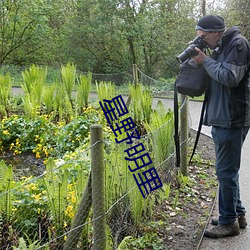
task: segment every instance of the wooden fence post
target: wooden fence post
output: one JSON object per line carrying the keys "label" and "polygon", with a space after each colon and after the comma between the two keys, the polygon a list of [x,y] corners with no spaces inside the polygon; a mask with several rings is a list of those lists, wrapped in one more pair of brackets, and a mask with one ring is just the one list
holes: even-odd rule
{"label": "wooden fence post", "polygon": [[138,83],[138,74],[137,65],[135,64],[133,64],[133,84],[136,86]]}
{"label": "wooden fence post", "polygon": [[[133,64],[133,83],[135,87],[138,83],[138,74],[137,65],[135,64]],[[129,94],[126,104],[127,109],[130,105],[131,103],[131,95]]]}
{"label": "wooden fence post", "polygon": [[64,245],[63,250],[68,250],[75,249],[77,248],[77,244],[81,236],[81,234],[83,230],[83,226],[86,221],[88,217],[91,206],[91,200],[92,196],[91,189],[91,175],[90,175],[86,186],[84,191],[80,202],[78,206],[77,212],[72,224],[70,232],[67,237],[67,239]]}
{"label": "wooden fence post", "polygon": [[92,194],[93,216],[93,227],[94,239],[93,250],[106,250],[106,226],[105,205],[105,201],[104,170],[104,158],[103,135],[103,131],[101,125],[96,124],[91,126],[90,130],[91,142],[91,153],[92,187]]}

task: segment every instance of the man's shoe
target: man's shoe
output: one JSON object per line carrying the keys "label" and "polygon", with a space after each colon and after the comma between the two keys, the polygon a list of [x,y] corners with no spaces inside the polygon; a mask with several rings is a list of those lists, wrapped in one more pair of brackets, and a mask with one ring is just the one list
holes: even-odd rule
{"label": "man's shoe", "polygon": [[[240,229],[244,229],[247,225],[247,223],[246,219],[245,214],[241,214],[243,215],[238,216],[238,221]],[[216,226],[217,224],[218,226],[218,219],[216,218],[212,218],[211,220],[211,224]]]}
{"label": "man's shoe", "polygon": [[231,224],[222,225],[224,224],[218,224],[218,225],[211,228],[205,230],[204,235],[210,238],[221,238],[230,236],[234,236],[239,235],[240,231],[238,222],[235,222]]}
{"label": "man's shoe", "polygon": [[242,229],[244,229],[247,225],[247,223],[245,215],[243,214],[244,215],[240,215],[238,218],[239,227]]}

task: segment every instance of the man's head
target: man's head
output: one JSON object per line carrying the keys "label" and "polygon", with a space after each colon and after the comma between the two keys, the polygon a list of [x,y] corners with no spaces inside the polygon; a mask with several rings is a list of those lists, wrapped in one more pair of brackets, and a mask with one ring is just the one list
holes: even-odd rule
{"label": "man's head", "polygon": [[213,15],[208,15],[201,18],[200,18],[195,28],[196,32],[199,37],[203,38],[205,42],[207,42],[209,48],[213,49],[217,47],[218,45],[218,43],[223,35],[225,30],[224,20],[222,17]]}

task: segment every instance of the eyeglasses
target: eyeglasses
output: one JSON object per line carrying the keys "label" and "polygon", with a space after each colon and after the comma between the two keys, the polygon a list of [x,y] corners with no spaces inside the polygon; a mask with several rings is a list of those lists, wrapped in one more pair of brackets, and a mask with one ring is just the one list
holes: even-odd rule
{"label": "eyeglasses", "polygon": [[213,32],[207,32],[202,34],[199,36],[199,37],[203,39],[205,39],[206,38],[208,34],[215,33]]}

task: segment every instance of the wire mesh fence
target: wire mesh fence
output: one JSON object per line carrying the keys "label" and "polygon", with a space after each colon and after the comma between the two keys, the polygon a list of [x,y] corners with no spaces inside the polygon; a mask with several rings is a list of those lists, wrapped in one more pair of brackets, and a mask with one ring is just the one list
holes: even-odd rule
{"label": "wire mesh fence", "polygon": [[[17,177],[13,168],[2,160],[0,164],[0,212],[0,249],[99,249],[124,249],[120,247],[126,244],[126,241],[141,234],[140,223],[150,219],[153,215],[154,205],[165,196],[165,185],[171,182],[175,165],[173,113],[163,111],[162,107],[158,107],[158,112],[153,113],[155,121],[147,128],[140,124],[140,138],[130,143],[117,143],[116,138],[108,138],[98,136],[91,142],[89,146],[74,152],[79,157],[68,157],[59,160],[49,159],[43,164],[39,166],[41,174]],[[139,149],[140,145],[151,157],[152,162],[135,171],[127,157],[134,156],[137,150],[139,156],[143,155],[143,150]],[[163,185],[158,188],[152,187],[152,180],[155,179],[156,171]],[[136,181],[136,176],[145,176],[140,180],[146,182],[142,185]],[[149,170],[153,168],[157,170],[152,174]],[[181,109],[186,107],[184,101]],[[95,131],[91,138],[97,136]],[[103,176],[96,177],[103,172]]]}

